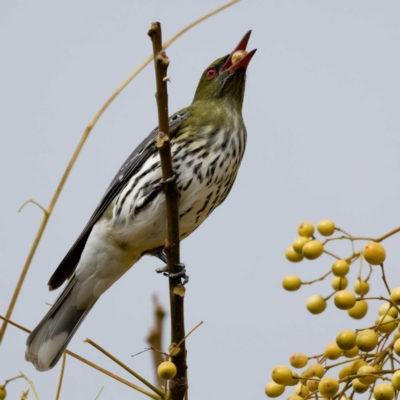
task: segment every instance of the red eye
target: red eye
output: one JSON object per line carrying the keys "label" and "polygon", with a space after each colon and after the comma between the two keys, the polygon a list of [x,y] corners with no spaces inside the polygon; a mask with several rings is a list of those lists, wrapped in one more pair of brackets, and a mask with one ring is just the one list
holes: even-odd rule
{"label": "red eye", "polygon": [[206,74],[206,77],[209,79],[213,78],[215,76],[216,72],[217,71],[213,68],[212,68],[208,70]]}

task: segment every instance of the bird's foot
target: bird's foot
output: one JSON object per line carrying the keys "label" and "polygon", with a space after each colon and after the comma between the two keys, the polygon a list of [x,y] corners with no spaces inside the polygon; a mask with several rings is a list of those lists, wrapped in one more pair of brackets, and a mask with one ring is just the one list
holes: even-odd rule
{"label": "bird's foot", "polygon": [[158,273],[163,273],[163,275],[168,277],[171,278],[182,278],[183,280],[182,284],[184,285],[189,282],[189,277],[186,273],[186,269],[185,264],[181,263],[177,264],[175,264],[176,267],[180,269],[177,273],[169,273],[168,270],[168,265],[163,266],[165,267],[157,268],[156,271]]}
{"label": "bird's foot", "polygon": [[153,185],[153,188],[156,189],[161,189],[165,186],[171,184],[176,184],[178,178],[178,174],[174,173],[172,177],[169,178],[164,181],[162,181]]}

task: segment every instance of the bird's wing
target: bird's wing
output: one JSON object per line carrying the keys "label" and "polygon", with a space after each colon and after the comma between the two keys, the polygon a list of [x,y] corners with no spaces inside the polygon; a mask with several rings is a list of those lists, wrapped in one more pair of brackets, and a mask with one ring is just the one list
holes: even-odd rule
{"label": "bird's wing", "polygon": [[[61,286],[66,279],[70,278],[75,270],[87,240],[94,225],[104,213],[113,200],[129,181],[129,180],[140,168],[146,160],[155,150],[155,140],[158,133],[158,126],[149,135],[132,153],[128,158],[112,181],[99,204],[95,210],[86,226],[74,244],[51,277],[48,283],[49,290],[53,290]],[[169,124],[170,135],[174,134],[180,126],[193,112],[189,109],[184,109],[170,117]]]}

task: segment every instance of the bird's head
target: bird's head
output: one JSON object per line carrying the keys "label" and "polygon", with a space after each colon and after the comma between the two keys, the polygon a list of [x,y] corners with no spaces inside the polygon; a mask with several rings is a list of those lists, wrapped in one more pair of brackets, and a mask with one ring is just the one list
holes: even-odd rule
{"label": "bird's head", "polygon": [[246,70],[249,63],[256,51],[256,49],[249,52],[245,51],[251,32],[249,30],[234,50],[228,55],[216,60],[206,69],[202,75],[196,91],[193,103],[206,100],[227,99],[235,101],[241,109],[243,101],[245,85]]}

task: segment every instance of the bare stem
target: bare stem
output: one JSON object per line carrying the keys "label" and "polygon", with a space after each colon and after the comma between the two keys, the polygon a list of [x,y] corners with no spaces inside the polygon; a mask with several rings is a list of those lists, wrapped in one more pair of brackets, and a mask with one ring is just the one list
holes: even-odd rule
{"label": "bare stem", "polygon": [[393,235],[399,232],[400,231],[400,227],[397,228],[384,235],[379,238],[375,239],[376,242],[380,242]]}
{"label": "bare stem", "polygon": [[65,353],[88,365],[93,368],[118,381],[142,393],[155,400],[163,400],[165,399],[164,395],[161,397],[146,390],[120,377],[103,368],[80,356],[79,355],[68,350],[65,350]]}
{"label": "bare stem", "polygon": [[312,284],[316,282],[324,280],[327,276],[329,276],[332,272],[330,269],[328,272],[319,278],[318,278],[314,280],[305,282],[301,282],[302,285]]}
{"label": "bare stem", "polygon": [[145,379],[140,375],[131,369],[115,357],[110,353],[94,342],[90,339],[88,338],[84,341],[90,344],[105,355],[124,369],[152,390],[162,398],[163,398],[164,395],[162,391],[161,391]]}
{"label": "bare stem", "polygon": [[379,266],[381,267],[382,275],[382,279],[389,294],[390,297],[391,293],[391,292],[389,287],[385,276],[383,263]]}
{"label": "bare stem", "polygon": [[22,372],[20,372],[22,377],[27,381],[31,388],[35,398],[35,400],[39,400],[39,397],[35,387],[33,381],[32,381],[25,376]]}
{"label": "bare stem", "polygon": [[329,255],[333,257],[334,258],[338,259],[338,260],[341,258],[332,253],[324,249],[323,251],[324,253]]}
{"label": "bare stem", "polygon": [[60,395],[61,391],[64,374],[65,370],[66,358],[66,353],[64,353],[62,359],[62,363],[60,375],[59,382],[58,386],[55,400],[59,400]]}

